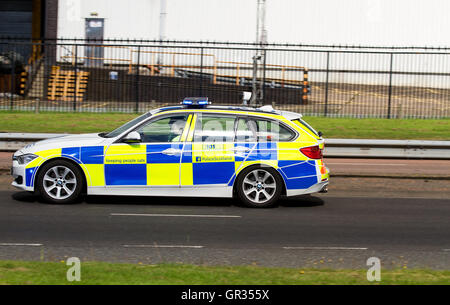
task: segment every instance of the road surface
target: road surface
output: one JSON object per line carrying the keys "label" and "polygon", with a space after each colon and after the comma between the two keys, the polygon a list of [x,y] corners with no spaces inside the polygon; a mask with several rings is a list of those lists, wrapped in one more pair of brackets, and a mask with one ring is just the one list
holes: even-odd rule
{"label": "road surface", "polygon": [[366,268],[366,260],[373,255],[381,259],[384,268],[413,268],[427,267],[441,269],[450,269],[450,199],[392,198],[309,196],[281,201],[280,207],[271,209],[252,209],[235,206],[231,200],[221,199],[161,198],[90,196],[84,202],[73,205],[50,205],[39,202],[35,197],[26,192],[3,190],[0,194],[0,259],[43,260],[60,260],[75,256],[83,261],[90,260],[143,263],[175,262],[222,265],[255,264],[269,266],[303,267]]}

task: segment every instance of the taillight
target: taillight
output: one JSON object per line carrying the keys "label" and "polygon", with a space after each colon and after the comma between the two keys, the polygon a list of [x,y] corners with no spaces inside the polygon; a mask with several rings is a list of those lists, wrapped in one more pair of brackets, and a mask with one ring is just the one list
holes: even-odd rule
{"label": "taillight", "polygon": [[309,147],[301,148],[300,151],[302,153],[306,156],[311,159],[322,159],[323,155],[322,154],[322,150],[318,147],[320,146],[311,146]]}

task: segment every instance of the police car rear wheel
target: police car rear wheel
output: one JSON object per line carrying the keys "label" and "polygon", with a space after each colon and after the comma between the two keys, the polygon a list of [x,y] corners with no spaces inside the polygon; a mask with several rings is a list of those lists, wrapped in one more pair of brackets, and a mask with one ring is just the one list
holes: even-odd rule
{"label": "police car rear wheel", "polygon": [[82,177],[78,168],[68,161],[61,160],[57,160],[45,164],[38,174],[37,183],[37,189],[44,200],[51,203],[64,204],[73,203],[80,195],[82,187]]}
{"label": "police car rear wheel", "polygon": [[270,207],[274,205],[281,195],[282,183],[278,174],[273,168],[253,167],[243,171],[238,178],[238,188],[237,192],[240,199],[246,206],[253,207]]}

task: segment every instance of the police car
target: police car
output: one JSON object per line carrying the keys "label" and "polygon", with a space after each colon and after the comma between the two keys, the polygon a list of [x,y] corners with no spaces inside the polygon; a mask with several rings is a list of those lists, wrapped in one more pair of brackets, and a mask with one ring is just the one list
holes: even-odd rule
{"label": "police car", "polygon": [[44,140],[31,144],[13,154],[12,174],[14,178],[12,185],[21,189],[38,193],[46,201],[52,203],[72,203],[83,193],[94,195],[215,197],[237,197],[246,205],[252,207],[272,207],[282,195],[293,196],[326,191],[329,180],[329,172],[322,160],[324,141],[319,133],[306,123],[298,113],[274,110],[270,105],[259,108],[222,106],[212,106],[206,98],[185,98],[181,105],[156,109],[146,113],[110,132],[66,136]]}

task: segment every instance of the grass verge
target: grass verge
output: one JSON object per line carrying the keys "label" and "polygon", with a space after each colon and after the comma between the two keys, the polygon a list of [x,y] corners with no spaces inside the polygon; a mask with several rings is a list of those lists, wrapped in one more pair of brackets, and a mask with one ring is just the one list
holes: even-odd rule
{"label": "grass verge", "polygon": [[[274,285],[283,284],[288,285],[311,284],[372,284],[366,280],[366,270],[299,269],[289,268],[273,268],[254,266],[235,266],[231,267],[219,266],[199,266],[179,264],[146,265],[140,264],[117,264],[98,262],[86,262],[81,264],[81,282],[67,282],[66,273],[69,267],[63,262],[34,262],[12,261],[0,261],[0,284],[69,284],[73,283],[82,284],[173,284],[198,284],[233,285],[237,284]],[[372,282],[378,284],[450,284],[450,271],[420,270],[381,270],[381,282]]]}
{"label": "grass verge", "polygon": [[[434,140],[450,140],[450,119],[431,120],[409,119],[363,119],[341,118],[305,117],[306,121],[311,124],[314,128],[323,132],[325,138],[355,138],[378,139],[411,139]],[[28,112],[8,112],[2,111],[0,114],[0,132],[24,132],[47,133],[83,133],[109,131],[115,128],[137,116],[136,114],[122,113],[44,113],[35,114]]]}

